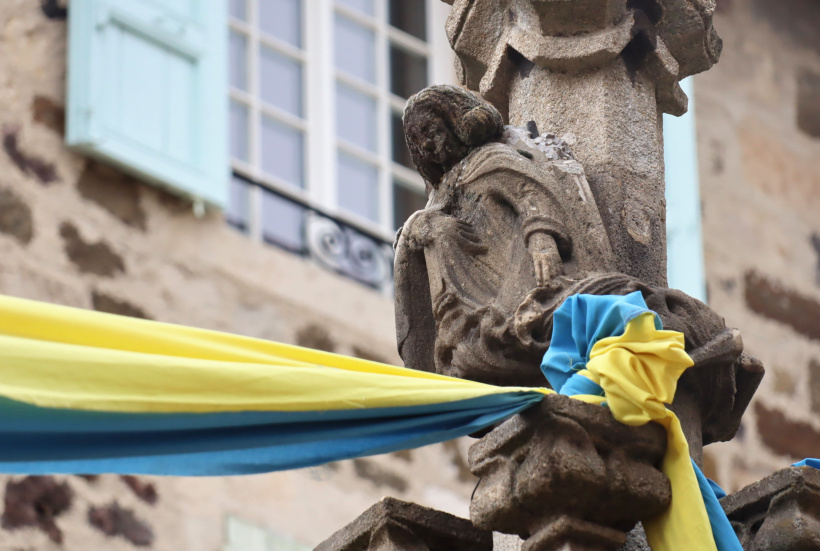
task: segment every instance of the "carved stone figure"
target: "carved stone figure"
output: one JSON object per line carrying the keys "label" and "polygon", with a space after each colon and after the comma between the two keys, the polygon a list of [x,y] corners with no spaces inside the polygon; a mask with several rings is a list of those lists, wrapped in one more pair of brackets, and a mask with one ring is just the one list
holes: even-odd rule
{"label": "carved stone figure", "polygon": [[616,270],[617,264],[601,214],[579,162],[575,160],[567,144],[551,135],[539,135],[533,123],[528,129],[503,126],[501,115],[495,108],[468,91],[454,86],[431,86],[408,101],[404,119],[406,138],[413,158],[428,187],[429,199],[426,208],[410,217],[397,237],[395,266],[398,351],[408,367],[502,385],[545,386],[539,366],[551,338],[553,312],[570,294],[622,294],[640,290],[650,307],[661,316],[665,327],[685,333],[687,350],[700,367],[682,379],[678,411],[698,458],[701,443],[731,438],[763,372],[758,361],[742,354],[742,343],[736,330],[726,328],[723,319],[701,302],[675,290],[650,285]]}

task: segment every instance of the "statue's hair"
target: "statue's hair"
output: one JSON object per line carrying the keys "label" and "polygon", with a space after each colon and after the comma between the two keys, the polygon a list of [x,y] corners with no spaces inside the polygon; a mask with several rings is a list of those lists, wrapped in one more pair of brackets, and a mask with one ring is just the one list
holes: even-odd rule
{"label": "statue's hair", "polygon": [[428,154],[423,148],[424,137],[416,134],[428,126],[431,119],[441,119],[447,127],[463,145],[462,158],[468,154],[471,149],[500,137],[503,130],[503,119],[497,109],[468,90],[454,85],[435,85],[422,90],[409,99],[404,112],[403,123],[406,142],[415,166],[428,185],[436,186],[444,175],[451,167],[442,165],[430,159]]}

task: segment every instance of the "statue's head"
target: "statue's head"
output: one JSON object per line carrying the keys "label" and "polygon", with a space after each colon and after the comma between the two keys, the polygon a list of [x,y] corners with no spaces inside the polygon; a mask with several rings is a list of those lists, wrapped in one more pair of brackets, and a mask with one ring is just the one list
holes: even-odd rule
{"label": "statue's head", "polygon": [[444,175],[474,148],[500,138],[503,128],[503,120],[500,114],[494,107],[466,89],[450,85],[437,85],[426,88],[409,99],[403,117],[405,137],[413,162],[429,187],[436,187]]}

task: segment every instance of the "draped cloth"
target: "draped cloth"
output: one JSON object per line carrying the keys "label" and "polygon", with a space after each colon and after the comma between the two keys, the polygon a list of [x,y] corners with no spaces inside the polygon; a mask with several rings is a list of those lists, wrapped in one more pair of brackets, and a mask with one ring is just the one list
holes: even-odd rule
{"label": "draped cloth", "polygon": [[665,512],[643,523],[649,543],[654,551],[670,551],[683,549],[743,551],[738,540],[706,479],[690,458],[687,442],[678,419],[666,406],[674,397],[678,379],[693,362],[684,349],[684,339],[682,333],[663,330],[659,316],[648,309],[640,293],[636,292],[625,296],[575,295],[567,299],[555,313],[552,343],[543,360],[542,370],[556,391],[585,401],[606,404],[618,421],[635,426],[654,421],[665,427],[669,439],[661,468],[671,482],[672,502]]}
{"label": "draped cloth", "polygon": [[36,474],[57,473],[129,473],[175,475],[227,475],[256,473],[311,466],[332,461],[411,448],[462,436],[503,420],[542,399],[547,389],[497,387],[268,341],[0,296],[0,472]]}
{"label": "draped cloth", "polygon": [[[499,422],[539,402],[551,389],[498,387],[268,341],[0,296],[0,473],[129,473],[175,475],[236,475],[297,468],[350,458],[416,447],[465,435]],[[672,485],[672,504],[664,513],[643,523],[654,551],[686,549],[736,551],[741,549],[708,481],[690,459],[678,418],[665,405],[673,400],[678,378],[692,363],[683,346],[683,334],[663,330],[658,316],[647,309],[639,292],[625,296],[573,295],[555,313],[553,339],[541,368],[553,387],[562,394],[610,407],[616,419],[632,426],[654,421],[667,428],[668,444],[662,467]]]}

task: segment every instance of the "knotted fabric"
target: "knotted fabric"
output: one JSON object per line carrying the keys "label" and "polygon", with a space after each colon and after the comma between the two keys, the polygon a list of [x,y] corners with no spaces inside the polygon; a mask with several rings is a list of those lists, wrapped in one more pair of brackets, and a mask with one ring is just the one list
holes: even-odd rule
{"label": "knotted fabric", "polygon": [[714,521],[708,514],[695,466],[689,456],[689,449],[678,418],[665,405],[673,401],[678,379],[693,363],[684,348],[684,336],[678,332],[663,330],[659,316],[648,309],[640,293],[636,292],[626,296],[573,295],[555,313],[552,344],[544,358],[542,369],[555,391],[589,402],[605,403],[618,421],[635,427],[651,421],[661,424],[667,431],[667,448],[661,469],[671,482],[672,500],[670,507],[658,516],[643,523],[653,551],[702,550],[743,551],[722,511],[716,512]]}

